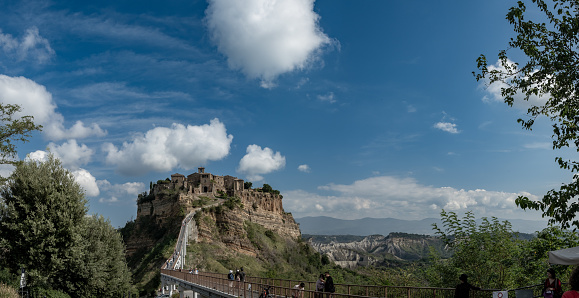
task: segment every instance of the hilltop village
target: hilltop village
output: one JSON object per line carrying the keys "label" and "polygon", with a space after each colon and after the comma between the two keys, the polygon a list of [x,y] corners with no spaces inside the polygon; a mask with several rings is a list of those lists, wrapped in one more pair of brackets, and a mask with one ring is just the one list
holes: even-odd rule
{"label": "hilltop village", "polygon": [[[151,218],[159,225],[172,226],[186,215],[195,211],[198,218],[208,218],[204,221],[199,220],[195,228],[193,240],[197,242],[215,242],[215,226],[219,231],[220,236],[228,238],[227,245],[239,252],[255,256],[255,249],[244,240],[244,223],[248,222],[261,225],[275,232],[281,236],[296,239],[302,238],[298,225],[291,214],[284,211],[282,201],[283,196],[277,190],[264,190],[260,188],[253,189],[244,187],[244,180],[229,175],[223,176],[205,172],[205,168],[200,167],[197,172],[186,176],[178,173],[171,175],[171,179],[161,180],[151,184],[149,193],[144,193],[138,196],[137,205],[137,222],[143,218]],[[152,239],[132,239],[127,242],[127,252],[130,254],[139,247],[152,245]],[[235,208],[231,209],[226,212],[216,212],[227,200],[235,202]]]}

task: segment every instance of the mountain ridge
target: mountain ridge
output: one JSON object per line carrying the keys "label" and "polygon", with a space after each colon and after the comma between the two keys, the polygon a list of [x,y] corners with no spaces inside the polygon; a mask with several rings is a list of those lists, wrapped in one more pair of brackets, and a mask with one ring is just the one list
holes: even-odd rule
{"label": "mountain ridge", "polygon": [[[405,220],[390,218],[372,218],[368,217],[360,219],[350,220],[341,219],[325,216],[307,216],[309,217],[295,218],[295,221],[299,224],[302,234],[321,235],[355,235],[359,236],[380,235],[387,235],[398,232],[403,233],[427,235],[435,235],[432,224],[435,223],[441,228],[442,220],[435,218],[428,218],[417,220]],[[547,222],[538,220],[507,219],[512,225],[515,232],[534,234],[534,233],[547,227]],[[481,219],[476,219],[478,224]],[[506,219],[498,219],[502,222]]]}

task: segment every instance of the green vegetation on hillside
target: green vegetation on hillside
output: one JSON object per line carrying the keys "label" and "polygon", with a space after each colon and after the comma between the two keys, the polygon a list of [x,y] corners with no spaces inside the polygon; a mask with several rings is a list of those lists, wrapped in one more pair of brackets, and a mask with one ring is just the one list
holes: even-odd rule
{"label": "green vegetation on hillside", "polygon": [[181,218],[176,217],[169,220],[166,224],[160,225],[154,216],[142,216],[134,220],[127,223],[120,231],[125,242],[132,238],[141,239],[149,239],[152,243],[152,247],[148,247],[144,246],[138,249],[127,258],[127,263],[133,275],[133,280],[134,284],[138,290],[140,296],[150,295],[154,295],[160,284],[160,269],[163,263],[170,257],[173,252],[178,235]]}

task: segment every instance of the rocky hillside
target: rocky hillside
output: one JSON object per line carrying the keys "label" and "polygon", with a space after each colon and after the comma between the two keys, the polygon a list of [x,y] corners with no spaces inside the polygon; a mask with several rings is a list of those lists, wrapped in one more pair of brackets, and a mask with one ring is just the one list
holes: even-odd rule
{"label": "rocky hillside", "polygon": [[229,199],[229,203],[223,205],[206,208],[201,209],[195,216],[197,227],[197,237],[191,240],[207,243],[222,242],[230,249],[246,255],[257,256],[258,250],[247,235],[246,227],[248,223],[259,225],[272,232],[284,238],[295,240],[301,238],[299,227],[290,213],[284,212],[283,208],[281,195],[251,191],[245,191],[238,197]]}
{"label": "rocky hillside", "polygon": [[431,248],[445,255],[443,244],[440,239],[432,236],[400,233],[392,233],[387,236],[377,235],[365,236],[332,236],[304,235],[304,237],[311,246],[321,254],[327,255],[329,259],[344,268],[354,268],[360,266],[367,266],[384,267],[397,266],[407,261],[415,261],[427,258]]}

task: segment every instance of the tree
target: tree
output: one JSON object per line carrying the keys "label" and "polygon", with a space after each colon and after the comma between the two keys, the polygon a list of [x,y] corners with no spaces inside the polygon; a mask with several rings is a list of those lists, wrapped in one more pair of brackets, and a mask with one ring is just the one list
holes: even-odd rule
{"label": "tree", "polygon": [[262,191],[263,192],[267,193],[271,193],[273,190],[273,188],[268,184],[263,184]]}
{"label": "tree", "polygon": [[[531,0],[541,13],[526,13],[526,5],[520,0],[517,5],[510,8],[506,18],[513,27],[515,35],[508,44],[508,49],[520,49],[526,57],[526,61],[522,66],[508,59],[506,49],[498,53],[499,67],[488,66],[486,57],[482,54],[477,60],[478,73],[473,72],[477,80],[487,80],[488,84],[502,84],[501,93],[506,103],[511,107],[516,100],[540,99],[527,109],[527,119],[517,119],[523,128],[530,130],[537,118],[542,115],[547,117],[552,121],[553,133],[553,149],[559,149],[573,145],[579,151],[579,54],[577,46],[579,42],[579,2],[575,0]],[[559,190],[552,189],[539,201],[533,201],[526,197],[519,197],[516,201],[517,205],[524,209],[542,210],[544,217],[550,217],[549,222],[560,224],[562,228],[569,228],[571,224],[578,228],[579,221],[574,219],[579,209],[579,203],[576,198],[579,193],[579,180],[573,178],[573,182],[562,185]],[[561,168],[569,170],[573,173],[579,171],[579,162],[558,157],[556,161]],[[524,17],[529,15],[539,17],[538,21],[528,20]],[[548,24],[541,21],[548,20]]]}
{"label": "tree", "polygon": [[125,247],[122,240],[121,234],[113,228],[109,221],[103,217],[94,215],[84,218],[82,233],[82,238],[84,239],[82,267],[78,268],[80,277],[84,280],[83,285],[83,297],[95,296],[96,297],[123,297],[131,288],[131,275],[128,269],[125,259]]}
{"label": "tree", "polygon": [[457,284],[459,275],[465,273],[469,275],[469,281],[484,288],[502,289],[517,286],[514,282],[517,265],[516,260],[519,242],[513,235],[511,224],[507,221],[500,222],[495,218],[490,219],[482,218],[481,224],[477,225],[473,214],[469,210],[463,219],[459,219],[455,212],[441,211],[442,227],[432,224],[436,233],[454,253],[448,260],[436,260],[428,273],[428,279],[433,286],[453,286]]}
{"label": "tree", "polygon": [[548,260],[548,252],[550,251],[577,246],[579,245],[579,235],[569,230],[563,230],[558,227],[551,226],[537,232],[537,236],[527,241],[523,241],[520,248],[518,260],[520,270],[517,275],[517,284],[533,284],[540,281],[540,277],[544,277],[546,270],[550,267],[554,268],[557,273],[557,277],[561,280],[567,280],[573,268],[572,266],[560,265],[549,265]]}
{"label": "tree", "polygon": [[40,130],[42,126],[33,124],[33,116],[27,116],[17,117],[15,114],[21,111],[20,106],[16,105],[0,103],[0,164],[13,164],[17,162],[16,153],[16,147],[14,143],[19,141],[23,142],[27,142],[29,137],[31,136],[31,131]]}
{"label": "tree", "polygon": [[252,182],[244,182],[244,189],[251,189],[252,185]]}
{"label": "tree", "polygon": [[0,262],[14,274],[22,267],[26,268],[29,277],[28,284],[33,288],[58,290],[69,294],[73,297],[111,297],[123,290],[129,290],[129,276],[124,259],[124,248],[119,234],[101,217],[86,217],[87,203],[83,191],[70,172],[62,167],[60,161],[50,154],[47,161],[25,161],[18,164],[0,193]]}
{"label": "tree", "polygon": [[71,276],[69,268],[76,268],[74,261],[80,257],[79,247],[81,243],[80,228],[87,209],[83,192],[70,173],[61,167],[60,162],[51,155],[47,162],[27,161],[17,165],[5,188],[1,190],[2,203],[0,207],[0,235],[2,251],[5,255],[1,258],[11,271],[17,271],[22,265],[26,268],[30,278],[30,284],[42,287],[51,286],[57,289],[67,288]]}

